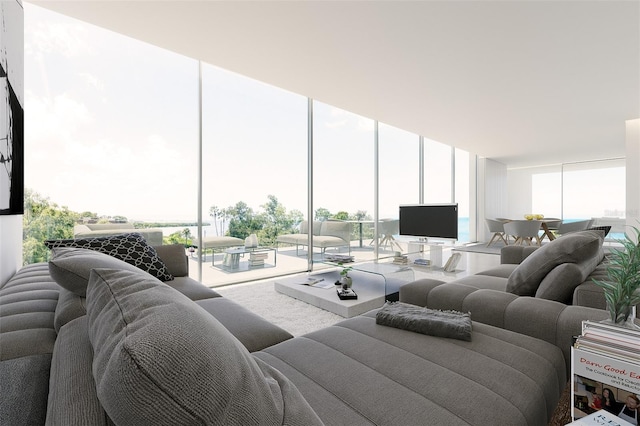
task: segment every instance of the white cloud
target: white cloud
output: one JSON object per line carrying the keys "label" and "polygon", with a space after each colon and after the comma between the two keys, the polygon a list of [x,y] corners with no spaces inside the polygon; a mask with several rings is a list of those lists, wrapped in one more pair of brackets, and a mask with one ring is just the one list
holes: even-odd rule
{"label": "white cloud", "polygon": [[104,83],[101,79],[96,76],[89,73],[77,73],[78,77],[82,80],[88,85],[92,87],[101,92],[103,92],[105,87]]}
{"label": "white cloud", "polygon": [[25,56],[31,56],[39,58],[51,53],[61,54],[68,58],[77,56],[83,54],[91,54],[92,50],[86,32],[86,27],[78,23],[73,23],[51,22],[44,20],[30,20],[25,22]]}

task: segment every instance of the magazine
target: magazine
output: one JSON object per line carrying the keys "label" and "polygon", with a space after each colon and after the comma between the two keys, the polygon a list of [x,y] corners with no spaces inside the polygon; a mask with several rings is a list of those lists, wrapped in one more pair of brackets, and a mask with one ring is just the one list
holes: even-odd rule
{"label": "magazine", "polygon": [[336,285],[335,284],[325,280],[324,278],[314,277],[307,277],[306,279],[302,279],[302,281],[298,283],[302,285],[312,286],[318,288],[332,288]]}
{"label": "magazine", "polygon": [[[572,347],[572,390],[573,402],[572,415],[574,420],[585,418],[585,422],[575,424],[609,424],[613,425],[617,423],[585,423],[590,415],[591,421],[602,420],[591,414],[599,413],[623,425],[627,424],[638,425],[639,414],[637,410],[640,406],[640,364],[638,359],[634,362],[606,355],[593,348],[580,348]],[[607,414],[600,413],[603,409]]]}
{"label": "magazine", "polygon": [[600,410],[587,416],[570,423],[570,425],[587,426],[597,426],[601,425],[612,426],[633,426],[633,423],[628,422],[604,410]]}

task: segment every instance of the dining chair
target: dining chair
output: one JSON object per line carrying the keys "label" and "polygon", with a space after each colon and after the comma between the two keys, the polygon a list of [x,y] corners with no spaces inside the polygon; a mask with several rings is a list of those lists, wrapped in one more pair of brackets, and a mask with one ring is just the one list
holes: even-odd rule
{"label": "dining chair", "polygon": [[543,232],[540,237],[540,241],[544,240],[545,237],[548,237],[550,241],[554,240],[556,237],[555,233],[562,221],[560,218],[545,218],[541,220],[541,227]]}
{"label": "dining chair", "polygon": [[509,243],[505,237],[505,231],[504,226],[505,222],[495,219],[485,219],[489,232],[494,233],[486,246],[488,247],[495,241],[502,240],[506,246]]}
{"label": "dining chair", "polygon": [[399,219],[381,219],[378,226],[379,237],[379,247],[384,247],[385,249],[388,244],[393,251],[395,245],[400,252],[402,249],[398,242],[395,240],[394,235],[399,233]]}
{"label": "dining chair", "polygon": [[515,245],[521,245],[525,242],[532,246],[534,238],[536,244],[540,245],[539,233],[541,226],[541,220],[513,220],[504,224],[504,228],[505,234],[514,236],[516,238]]}
{"label": "dining chair", "polygon": [[563,235],[568,233],[575,232],[585,230],[589,228],[593,220],[589,219],[588,220],[584,220],[568,222],[562,222],[558,227],[556,234]]}

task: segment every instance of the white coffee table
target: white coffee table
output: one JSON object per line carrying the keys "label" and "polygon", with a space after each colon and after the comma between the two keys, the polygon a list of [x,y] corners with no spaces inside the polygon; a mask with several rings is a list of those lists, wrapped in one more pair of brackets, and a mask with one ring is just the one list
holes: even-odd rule
{"label": "white coffee table", "polygon": [[[414,277],[413,271],[409,268],[400,268],[385,264],[364,263],[359,265],[349,265],[354,268],[349,274],[352,278],[353,283],[352,288],[359,297],[354,300],[342,300],[337,296],[336,285],[328,288],[304,285],[308,275],[280,278],[275,281],[274,286],[276,291],[347,318],[353,317],[383,306],[387,299],[398,300],[395,296],[400,285],[413,281]],[[314,277],[324,278],[323,282],[334,283],[340,278],[339,269],[324,272],[314,273]]]}

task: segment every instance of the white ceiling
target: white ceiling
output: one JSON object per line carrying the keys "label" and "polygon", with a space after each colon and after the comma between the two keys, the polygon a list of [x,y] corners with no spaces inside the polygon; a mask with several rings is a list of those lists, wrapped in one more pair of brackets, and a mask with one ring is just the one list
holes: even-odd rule
{"label": "white ceiling", "polygon": [[300,1],[34,1],[30,2],[283,88],[515,167],[625,156],[625,120],[640,118],[640,1],[604,1],[511,1]]}

